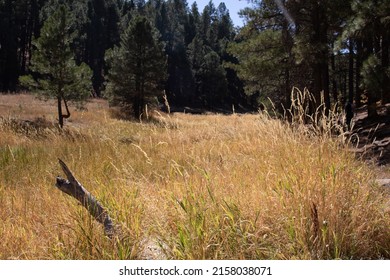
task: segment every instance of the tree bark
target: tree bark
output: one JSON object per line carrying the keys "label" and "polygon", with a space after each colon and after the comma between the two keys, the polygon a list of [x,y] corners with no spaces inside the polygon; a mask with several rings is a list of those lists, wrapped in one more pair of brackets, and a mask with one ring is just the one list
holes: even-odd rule
{"label": "tree bark", "polygon": [[62,100],[61,96],[57,96],[57,100],[58,114],[58,119],[60,128],[63,128],[63,124],[64,124],[63,120],[62,107]]}
{"label": "tree bark", "polygon": [[70,117],[71,115],[68,107],[67,102],[65,98],[65,97],[62,96],[62,101],[63,99],[66,111],[66,114],[61,115],[64,116],[62,117],[66,119]]}
{"label": "tree bark", "polygon": [[[333,101],[336,105],[338,101],[338,90],[336,76],[336,69],[335,60],[335,56],[332,52],[331,56],[331,60],[332,78],[332,91]],[[333,50],[333,45],[332,48]]]}
{"label": "tree bark", "polygon": [[[368,118],[374,119],[378,117],[378,115],[376,103],[378,101],[376,97],[376,92],[372,92],[371,88],[370,90],[365,91],[367,98],[367,108]],[[364,41],[363,42],[363,53],[364,57],[363,61],[368,58],[371,54],[374,54],[375,49],[374,47],[377,43],[375,39],[373,40],[372,38]]]}
{"label": "tree bark", "polygon": [[61,166],[68,179],[69,180],[64,179],[60,177],[57,177],[56,182],[56,187],[62,191],[78,200],[99,223],[103,224],[104,228],[105,235],[112,238],[115,232],[113,222],[106,210],[95,197],[84,188],[75,178],[70,170],[63,161],[59,158],[59,163]]}
{"label": "tree bark", "polygon": [[[327,32],[328,30],[328,24],[325,9],[320,3],[315,3],[311,12],[311,23],[313,27],[313,33],[309,42],[318,48],[315,52],[314,62],[312,63],[313,79],[313,93],[315,98],[314,109],[315,111],[319,106],[324,105],[326,113],[330,109],[329,86],[329,57],[328,52],[329,52]],[[320,104],[323,102],[325,104]]]}
{"label": "tree bark", "polygon": [[362,54],[363,50],[361,41],[359,39],[356,43],[357,46],[356,51],[356,58],[355,65],[356,71],[355,92],[355,104],[356,108],[362,107],[360,106],[362,105],[361,98],[361,91],[360,87],[361,75],[360,70],[361,72],[362,58]]}
{"label": "tree bark", "polygon": [[[388,31],[383,31],[382,39],[381,52],[382,57],[381,58],[382,65],[382,69],[389,69],[389,50],[390,40],[388,35]],[[390,102],[390,78],[389,76],[390,74],[384,73],[383,87],[382,92],[382,103],[385,104]]]}
{"label": "tree bark", "polygon": [[[57,96],[58,116],[59,120],[59,124],[60,128],[63,128],[64,123],[64,119],[66,119],[70,117],[70,112],[65,98],[61,95]],[[62,107],[62,99],[64,102],[65,107],[66,111],[66,114],[63,114]]]}
{"label": "tree bark", "polygon": [[354,91],[354,55],[353,44],[350,38],[349,40],[349,54],[348,59],[349,57],[348,82],[348,100],[347,102],[352,104],[353,103]]}

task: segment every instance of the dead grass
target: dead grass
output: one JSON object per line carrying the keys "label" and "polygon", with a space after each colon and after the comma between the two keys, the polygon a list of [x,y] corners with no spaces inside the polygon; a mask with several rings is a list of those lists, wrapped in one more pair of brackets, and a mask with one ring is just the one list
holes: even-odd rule
{"label": "dead grass", "polygon": [[[10,128],[5,120],[35,120],[38,116],[54,123],[55,107],[26,95],[0,95],[1,120],[0,127],[0,259],[133,259],[158,257],[150,254],[146,256],[144,245],[151,242],[160,246],[159,252],[167,259],[375,259],[390,257],[390,213],[386,207],[388,200],[373,183],[374,171],[348,153],[343,140],[315,134],[264,115],[199,116],[178,114],[172,116],[155,114],[155,121],[143,124],[111,118],[105,101],[94,101],[88,104],[87,111],[74,112],[66,127],[66,133],[53,128],[45,128],[44,137],[34,137],[34,130],[27,133]],[[104,237],[102,228],[77,203],[54,188],[55,177],[61,173],[57,158],[63,159],[86,188],[106,205],[115,221],[123,227],[124,235],[113,240]]]}

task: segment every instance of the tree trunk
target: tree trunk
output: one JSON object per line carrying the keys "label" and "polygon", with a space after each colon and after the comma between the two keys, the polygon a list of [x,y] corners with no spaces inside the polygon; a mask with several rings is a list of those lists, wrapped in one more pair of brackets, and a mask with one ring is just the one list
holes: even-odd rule
{"label": "tree trunk", "polygon": [[[377,98],[375,97],[376,93],[369,90],[367,92],[366,90],[367,102],[367,108],[368,118],[377,118],[378,116],[376,102],[377,102]],[[374,47],[377,43],[375,39],[373,40],[369,38],[367,40],[363,41],[363,61],[369,57],[370,55],[374,53],[375,49]]]}
{"label": "tree trunk", "polygon": [[322,64],[322,90],[325,106],[326,113],[328,114],[331,107],[329,91],[329,70],[328,59],[328,55],[326,52],[325,56],[325,60]]}
{"label": "tree trunk", "polygon": [[360,73],[362,64],[362,54],[363,48],[362,50],[362,45],[361,41],[356,41],[357,49],[355,64],[356,72],[355,91],[355,104],[356,108],[362,107],[361,106],[361,91],[360,87],[361,75]]}
{"label": "tree trunk", "polygon": [[[382,42],[382,53],[382,57],[381,61],[382,65],[382,69],[389,69],[389,39],[388,32],[384,31],[383,33]],[[390,73],[385,72],[383,76],[384,78],[383,82],[382,95],[382,103],[385,104],[390,102],[390,76],[389,78]]]}
{"label": "tree trunk", "polygon": [[348,79],[348,100],[347,102],[352,104],[353,103],[354,91],[354,55],[353,44],[350,38],[349,43],[349,57],[348,55],[349,60]]}
{"label": "tree trunk", "polygon": [[332,92],[333,100],[335,104],[338,102],[338,92],[336,76],[335,56],[332,51],[331,57],[331,61],[332,77]]}
{"label": "tree trunk", "polygon": [[285,81],[284,86],[285,97],[284,108],[288,110],[291,106],[292,101],[291,100],[291,93],[292,89],[291,84],[291,79],[290,74],[292,57],[293,39],[289,31],[289,23],[286,17],[285,17],[282,24],[282,39],[285,52],[288,54],[287,62],[286,63],[284,73],[284,77]]}
{"label": "tree trunk", "polygon": [[64,103],[66,111],[66,112],[67,113],[62,115],[64,119],[66,119],[70,117],[71,115],[68,107],[67,102],[65,98],[65,97],[62,96],[62,99]]}
{"label": "tree trunk", "polygon": [[[57,100],[58,114],[59,124],[60,128],[63,128],[64,123],[64,119],[66,119],[70,117],[70,112],[67,103],[66,99],[59,95],[58,97],[57,95]],[[64,101],[65,108],[66,110],[66,114],[63,114],[62,105],[62,101]]]}
{"label": "tree trunk", "polygon": [[367,108],[368,118],[374,119],[378,117],[377,107],[376,105],[376,101],[377,101],[373,94],[371,92],[367,92]]}
{"label": "tree trunk", "polygon": [[57,101],[58,115],[59,127],[62,128],[63,128],[64,123],[63,119],[62,108],[62,100],[61,96],[57,96]]}
{"label": "tree trunk", "polygon": [[325,9],[320,3],[316,3],[313,8],[312,15],[313,32],[311,40],[312,44],[319,47],[315,54],[315,61],[313,64],[313,86],[315,101],[315,110],[321,105],[321,102],[324,102],[325,110],[327,113],[330,108],[329,87],[329,73],[328,62],[329,64],[328,51],[329,51],[327,34],[328,26]]}
{"label": "tree trunk", "polygon": [[347,86],[348,84],[348,74],[345,72],[343,72],[343,80],[342,85],[343,83],[342,89],[342,93],[343,101],[346,102],[348,98]]}
{"label": "tree trunk", "polygon": [[140,119],[142,114],[141,107],[141,101],[139,96],[138,94],[134,97],[133,102],[133,114],[135,118],[139,120]]}

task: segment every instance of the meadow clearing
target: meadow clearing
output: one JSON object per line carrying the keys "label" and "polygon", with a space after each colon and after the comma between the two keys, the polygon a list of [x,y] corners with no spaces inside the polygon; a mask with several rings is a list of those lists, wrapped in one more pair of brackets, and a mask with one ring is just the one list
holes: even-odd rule
{"label": "meadow clearing", "polygon": [[[289,123],[271,118],[267,114],[193,115],[178,113],[171,115],[153,112],[153,121],[140,123],[114,118],[105,100],[92,100],[87,105],[87,110],[73,111],[62,132],[55,127],[56,109],[54,103],[37,100],[27,94],[0,96],[0,259],[390,259],[390,219],[389,194],[374,182],[378,171],[352,154],[345,137],[330,137],[328,133],[314,133],[302,125]],[[55,188],[56,176],[63,175],[57,159],[62,159],[74,173],[76,177],[108,210],[122,233],[111,239],[105,236],[102,228],[77,201]]]}

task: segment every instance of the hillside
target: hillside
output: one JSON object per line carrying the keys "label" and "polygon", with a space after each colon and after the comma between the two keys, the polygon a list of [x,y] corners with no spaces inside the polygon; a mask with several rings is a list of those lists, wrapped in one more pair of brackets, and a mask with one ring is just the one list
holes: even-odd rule
{"label": "hillside", "polygon": [[[55,105],[34,99],[29,95],[0,95],[0,236],[0,259],[280,259],[390,259],[390,219],[389,196],[374,180],[388,173],[388,167],[377,168],[360,160],[350,151],[351,147],[341,138],[332,138],[314,133],[299,125],[290,125],[262,114],[244,115],[191,115],[179,113],[168,115],[150,111],[150,122],[139,123],[116,119],[104,100],[92,100],[82,111],[74,111],[61,132],[55,126]],[[58,163],[58,157],[66,163],[80,182],[106,207],[121,231],[117,238],[110,239],[105,236],[102,228],[80,204],[54,187],[57,174],[64,176]]]}

